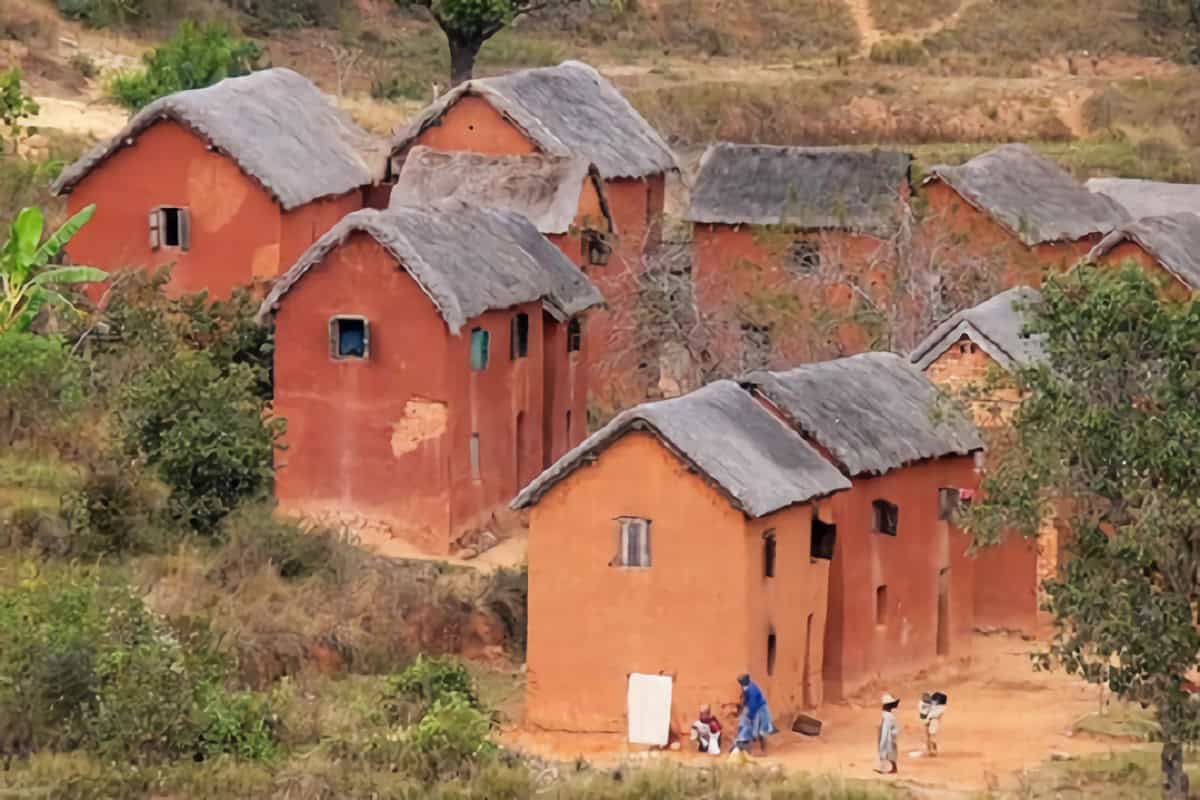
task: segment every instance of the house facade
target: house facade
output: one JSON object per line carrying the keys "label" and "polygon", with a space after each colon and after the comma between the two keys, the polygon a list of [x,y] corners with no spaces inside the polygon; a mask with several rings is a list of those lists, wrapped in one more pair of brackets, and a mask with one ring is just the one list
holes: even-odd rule
{"label": "house facade", "polygon": [[1067,269],[1083,258],[1098,241],[1128,218],[1124,209],[1105,196],[1089,191],[1054,163],[1023,144],[1005,144],[957,166],[935,165],[923,182],[924,214],[921,235],[991,263],[1004,274],[1004,284],[1008,287],[1026,284],[1037,286],[1048,271]]}
{"label": "house facade", "polygon": [[[686,219],[692,226],[693,281],[698,301],[711,312],[733,316],[729,330],[744,330],[743,341],[724,343],[724,349],[738,350],[741,368],[763,367],[766,356],[786,361],[811,360],[815,352],[864,349],[866,334],[852,321],[851,305],[856,300],[852,284],[883,295],[888,286],[895,259],[895,242],[908,212],[911,155],[899,152],[718,143],[706,149],[693,185]],[[823,329],[812,317],[826,315],[831,307],[844,318]],[[807,308],[793,308],[795,298],[807,298]]]}
{"label": "house facade", "polygon": [[943,657],[965,653],[974,624],[975,567],[968,555],[969,537],[955,523],[954,513],[962,497],[977,486],[975,457],[984,446],[973,424],[949,409],[937,414],[937,389],[904,359],[891,353],[868,353],[779,372],[754,372],[741,380],[756,398],[817,448],[850,479],[853,487],[829,500],[838,529],[831,567],[823,668],[826,698],[841,699],[870,683],[925,668]]}
{"label": "house facade", "polygon": [[1188,212],[1179,212],[1172,215],[1145,217],[1122,225],[1107,236],[1088,253],[1088,260],[1096,263],[1118,266],[1130,262],[1137,264],[1150,276],[1160,281],[1167,296],[1180,300],[1185,299],[1200,287],[1200,215]]}
{"label": "house facade", "polygon": [[69,213],[95,203],[96,215],[71,241],[68,254],[74,262],[95,265],[111,272],[174,265],[168,290],[176,294],[206,290],[214,297],[226,297],[236,288],[273,280],[343,216],[364,206],[364,192],[383,175],[383,146],[355,125],[311,82],[291,70],[276,68],[228,79],[203,89],[180,92],[155,101],[136,114],[122,131],[66,169],[53,186],[55,194],[66,195]]}
{"label": "house facade", "polygon": [[[1041,300],[1038,290],[1017,286],[949,317],[935,328],[911,353],[910,361],[947,394],[968,402],[979,430],[999,441],[998,433],[1008,426],[1022,398],[1012,373],[1031,366],[1044,359],[1040,335],[1026,333],[1030,309]],[[977,626],[1034,632],[1039,621],[1040,583],[1057,575],[1062,541],[1057,524],[1050,518],[1032,541],[1010,532],[1001,543],[981,550],[976,555],[975,617]],[[991,576],[1006,576],[1002,581]]]}
{"label": "house facade", "polygon": [[632,671],[673,677],[672,726],[683,732],[702,702],[729,713],[741,694],[735,676],[748,671],[769,695],[778,721],[822,701],[821,665],[832,540],[828,495],[849,488],[849,482],[798,436],[731,381],[719,381],[682,397],[639,406],[622,413],[526,487],[512,505],[529,509],[529,632],[527,656],[527,720],[549,729],[617,732],[625,730],[627,678]]}
{"label": "house facade", "polygon": [[[589,266],[586,270],[610,304],[633,297],[644,248],[654,239],[665,201],[666,174],[677,170],[674,156],[661,137],[612,85],[587,64],[569,60],[557,66],[524,70],[497,77],[466,81],[442,96],[392,139],[390,175],[399,176],[410,150],[419,145],[442,151],[464,151],[492,155],[540,154],[581,159],[595,166],[603,182],[603,189],[616,239],[614,256],[605,266]],[[637,354],[625,352],[634,347],[601,309],[592,318],[592,341],[611,343],[606,349],[623,357],[597,359],[590,389],[602,401],[616,405],[640,393],[641,387],[624,385],[636,370]]]}
{"label": "house facade", "polygon": [[[496,526],[510,497],[543,468],[546,431],[558,421],[547,420],[546,363],[559,363],[544,352],[547,347],[561,347],[571,368],[587,372],[569,337],[546,339],[546,316],[567,327],[602,300],[592,283],[521,215],[449,201],[422,206],[360,211],[349,215],[318,240],[273,287],[260,314],[275,321],[275,413],[287,420],[286,448],[277,454],[276,495],[285,511],[321,518],[367,520],[374,539],[401,538],[432,554],[448,554],[477,532]],[[567,443],[583,439],[583,423],[562,435]]]}

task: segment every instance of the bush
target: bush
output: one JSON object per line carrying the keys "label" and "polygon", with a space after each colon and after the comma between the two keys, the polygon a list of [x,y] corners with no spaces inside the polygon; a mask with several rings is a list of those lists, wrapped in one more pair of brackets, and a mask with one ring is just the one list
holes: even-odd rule
{"label": "bush", "polygon": [[37,114],[39,110],[38,104],[29,96],[23,93],[21,82],[21,71],[15,67],[0,72],[0,121],[5,139],[0,140],[0,145],[6,145],[6,141],[11,141],[14,152],[17,142],[24,133],[31,133],[34,129],[22,127],[24,120]]}
{"label": "bush", "polygon": [[71,555],[104,555],[148,551],[153,549],[158,542],[156,523],[161,504],[161,496],[134,465],[119,464],[103,455],[99,462],[89,467],[80,488],[63,495],[60,513],[71,534],[68,550]]}
{"label": "bush", "polygon": [[110,84],[110,94],[118,103],[132,110],[140,109],[156,99],[182,90],[204,88],[223,79],[247,74],[256,68],[263,54],[259,46],[252,41],[234,36],[226,26],[220,23],[197,24],[189,20],[183,22],[174,36],[164,45],[143,56],[144,68],[117,74]]}
{"label": "bush", "polygon": [[76,52],[71,58],[69,63],[74,70],[82,77],[89,80],[99,74],[99,69],[96,63],[92,57],[86,53],[82,52]]}
{"label": "bush", "polygon": [[247,575],[270,563],[283,579],[297,579],[328,572],[335,573],[340,561],[343,545],[335,531],[324,529],[306,530],[297,519],[276,516],[269,504],[261,503],[241,507],[224,519],[221,526],[221,536],[227,541],[215,559],[214,571],[221,575],[223,584],[231,584],[230,576],[234,574]]}
{"label": "bush", "polygon": [[127,386],[117,402],[121,433],[126,453],[144,459],[171,489],[168,505],[173,517],[202,533],[212,533],[220,521],[242,501],[265,497],[271,488],[273,451],[281,431],[280,421],[267,419],[265,405],[257,393],[256,370],[244,364],[229,364],[224,372],[211,353],[189,351],[146,371]]}
{"label": "bush", "polygon": [[924,64],[927,60],[928,54],[923,46],[918,42],[908,39],[898,39],[880,41],[874,44],[870,50],[869,59],[875,63],[910,66]]}
{"label": "bush", "polygon": [[275,28],[296,28],[308,26],[332,27],[337,24],[341,4],[336,0],[225,0],[229,6],[248,15],[258,22],[265,31]]}
{"label": "bush", "polygon": [[460,661],[451,657],[431,657],[421,654],[402,672],[390,678],[388,684],[388,697],[384,705],[393,721],[406,722],[421,717],[440,701],[452,697],[460,697],[473,708],[479,708],[479,700],[469,673]]}
{"label": "bush", "polygon": [[231,754],[247,760],[268,760],[276,754],[275,734],[269,721],[271,714],[264,699],[252,692],[227,692],[209,684],[202,693],[202,716],[206,722],[199,735],[203,752],[207,755]]}
{"label": "bush", "polygon": [[72,414],[83,405],[83,375],[80,366],[57,337],[11,331],[0,335],[0,442],[9,447],[19,440],[46,436],[68,425]]}
{"label": "bush", "polygon": [[491,718],[480,710],[470,698],[458,692],[449,692],[439,697],[416,725],[406,731],[400,762],[407,773],[428,783],[455,777],[468,777],[495,756],[497,749],[488,737],[491,727]]}

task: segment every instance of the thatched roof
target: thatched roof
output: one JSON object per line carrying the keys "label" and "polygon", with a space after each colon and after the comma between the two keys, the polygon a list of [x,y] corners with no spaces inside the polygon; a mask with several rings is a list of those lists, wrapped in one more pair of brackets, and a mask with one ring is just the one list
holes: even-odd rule
{"label": "thatched roof", "polygon": [[1157,260],[1164,268],[1193,290],[1200,290],[1200,216],[1189,213],[1179,213],[1169,216],[1149,217],[1128,223],[1104,238],[1089,254],[1089,260],[1101,258],[1118,245],[1127,241],[1135,243]]}
{"label": "thatched roof", "polygon": [[544,234],[566,234],[577,217],[585,179],[590,180],[600,198],[605,219],[595,221],[611,230],[601,179],[595,168],[582,159],[536,154],[509,156],[488,155],[466,152],[443,152],[418,145],[409,152],[391,194],[391,205],[423,205],[440,200],[455,199],[487,207],[511,211],[524,215]]}
{"label": "thatched roof", "polygon": [[691,222],[766,225],[785,223],[807,229],[844,229],[890,236],[900,225],[905,205],[902,193],[907,187],[912,156],[898,151],[792,147],[719,143],[708,147],[701,160],[686,218]]}
{"label": "thatched roof", "polygon": [[172,120],[192,131],[235,162],[241,170],[259,183],[287,211],[319,198],[340,195],[381,179],[386,162],[384,145],[361,129],[309,80],[286,68],[275,68],[221,81],[207,88],[180,92],[158,99],[138,112],[117,135],[102,143],[62,172],[52,189],[56,194],[69,192],[95,168],[121,148],[134,145],[139,134],[160,120]]}
{"label": "thatched roof", "polygon": [[259,317],[265,320],[306,273],[320,264],[331,251],[359,231],[372,237],[408,272],[430,298],[455,336],[469,321],[488,310],[501,309],[542,299],[549,310],[565,318],[603,302],[601,295],[589,279],[521,215],[449,201],[422,207],[398,207],[384,211],[366,209],[350,213],[313,244],[274,285],[261,307]]}
{"label": "thatched roof", "polygon": [[595,165],[603,178],[639,178],[676,169],[674,157],[664,140],[618,91],[591,66],[577,61],[567,61],[557,66],[523,70],[497,77],[469,80],[450,90],[421,112],[412,123],[394,136],[392,144],[393,157],[404,153],[425,129],[438,123],[443,114],[464,95],[480,96],[522,131],[542,152],[551,155],[581,158]]}
{"label": "thatched roof", "polygon": [[597,457],[603,450],[630,431],[647,431],[725,496],[734,507],[753,517],[760,517],[786,507],[849,488],[851,484],[813,448],[732,381],[721,380],[678,398],[643,404],[623,412],[560,459],[529,484],[511,501],[514,509],[536,504],[553,486]]}
{"label": "thatched roof", "polygon": [[939,165],[932,167],[925,182],[942,179],[968,202],[1010,230],[1026,245],[1075,241],[1093,234],[1109,232],[1127,218],[1124,210],[1105,196],[1091,193],[1052,161],[1037,154],[1024,144],[1006,144],[976,157],[959,166]]}
{"label": "thatched roof", "polygon": [[973,307],[959,311],[938,325],[910,354],[910,359],[919,369],[924,370],[947,350],[965,336],[1005,369],[1010,371],[1026,367],[1041,360],[1043,356],[1042,336],[1022,334],[1029,320],[1028,309],[1040,301],[1041,295],[1037,290],[1025,287],[1016,287],[1005,291]]}
{"label": "thatched roof", "polygon": [[1168,216],[1183,212],[1200,214],[1200,184],[1184,184],[1136,179],[1114,178],[1092,178],[1084,184],[1089,191],[1105,195],[1123,207],[1132,218]]}
{"label": "thatched roof", "polygon": [[872,352],[777,372],[757,371],[743,378],[743,383],[769,401],[801,432],[829,452],[852,477],[864,474],[882,474],[912,462],[955,454],[966,454],[984,447],[974,424],[950,407],[939,403],[939,390],[906,359],[891,353]]}

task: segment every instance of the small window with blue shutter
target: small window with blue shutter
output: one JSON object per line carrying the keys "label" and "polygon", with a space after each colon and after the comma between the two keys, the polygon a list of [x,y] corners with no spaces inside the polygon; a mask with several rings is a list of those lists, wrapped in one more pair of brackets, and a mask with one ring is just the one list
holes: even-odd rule
{"label": "small window with blue shutter", "polygon": [[331,319],[329,324],[330,346],[331,357],[337,360],[357,360],[366,359],[369,354],[369,324],[366,318],[359,316],[338,316]]}
{"label": "small window with blue shutter", "polygon": [[486,369],[489,357],[489,332],[481,328],[476,328],[471,331],[470,348],[470,361],[472,369],[478,371]]}

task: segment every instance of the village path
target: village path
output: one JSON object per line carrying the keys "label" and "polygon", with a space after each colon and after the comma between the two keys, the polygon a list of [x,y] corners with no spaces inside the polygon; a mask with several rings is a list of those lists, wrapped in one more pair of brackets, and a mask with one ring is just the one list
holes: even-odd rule
{"label": "village path", "polygon": [[858,29],[860,42],[859,49],[859,55],[864,58],[868,57],[873,46],[883,39],[883,33],[876,24],[869,0],[846,0],[848,7]]}
{"label": "village path", "polygon": [[[817,715],[824,722],[821,737],[811,738],[785,731],[771,739],[768,756],[754,762],[779,766],[788,772],[805,772],[848,778],[898,782],[917,790],[919,796],[1015,789],[1023,772],[1056,757],[1072,758],[1126,748],[1130,745],[1071,733],[1076,722],[1099,708],[1097,688],[1059,672],[1034,672],[1028,655],[1039,645],[1011,635],[977,635],[971,640],[972,654],[907,679],[864,690],[853,702],[826,705]],[[619,737],[523,731],[518,729],[503,733],[506,743],[548,758],[572,759],[580,755],[600,765],[613,765],[631,758],[666,758],[694,764],[712,763],[711,758],[687,753],[636,753]],[[886,778],[875,773],[874,745],[879,717],[877,697],[885,689],[901,698],[900,773]],[[920,750],[923,736],[916,709],[921,692],[943,690],[950,698],[939,741],[942,751],[936,760],[909,755]]]}

